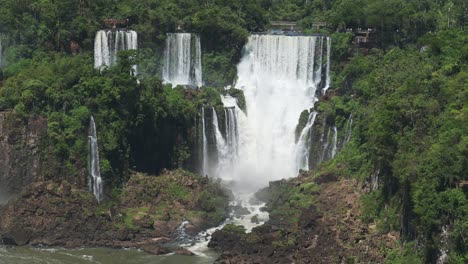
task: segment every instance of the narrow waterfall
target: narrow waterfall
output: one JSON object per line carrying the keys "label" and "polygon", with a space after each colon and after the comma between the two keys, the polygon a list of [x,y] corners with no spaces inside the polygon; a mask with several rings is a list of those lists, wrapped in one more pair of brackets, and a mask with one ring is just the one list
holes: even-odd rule
{"label": "narrow waterfall", "polygon": [[448,245],[449,239],[448,226],[446,225],[442,227],[441,239],[440,244],[441,242],[441,247],[439,251],[440,252],[436,262],[436,264],[444,264],[449,262],[449,243]]}
{"label": "narrow waterfall", "polygon": [[331,158],[334,158],[337,152],[337,147],[338,135],[338,131],[336,126],[334,126],[333,129],[334,136],[333,139],[331,155]]}
{"label": "narrow waterfall", "polygon": [[347,128],[347,135],[344,142],[345,143],[349,142],[351,140],[352,132],[353,119],[353,115],[351,114],[349,118],[347,123],[348,123],[346,130]]}
{"label": "narrow waterfall", "polygon": [[[328,155],[332,153],[328,151],[329,149],[329,142],[331,129],[330,126],[327,130],[327,132],[322,134],[322,140],[321,138],[322,147],[321,151],[322,153],[319,161],[320,163],[325,161],[329,159],[328,156]],[[325,128],[327,127],[324,119],[323,126]]]}
{"label": "narrow waterfall", "polygon": [[224,169],[225,168],[229,166],[228,147],[225,140],[222,135],[221,130],[220,132],[217,114],[214,107],[212,107],[213,128],[214,130],[215,135],[217,152],[218,160],[217,166],[216,173],[218,177],[220,176],[219,171],[223,171]]}
{"label": "narrow waterfall", "polygon": [[296,169],[297,171],[301,169],[304,170],[309,170],[309,156],[311,145],[311,131],[315,122],[316,117],[318,112],[314,112],[310,113],[308,121],[306,125],[302,131],[298,140],[295,151],[296,163]]}
{"label": "narrow waterfall", "polygon": [[226,139],[228,147],[230,150],[232,155],[232,159],[236,158],[237,157],[238,149],[238,133],[239,135],[237,120],[237,112],[235,108],[233,107],[229,107],[225,108],[225,119],[226,135]]}
{"label": "narrow waterfall", "polygon": [[3,65],[3,52],[2,39],[2,35],[0,32],[0,67],[4,66]]}
{"label": "narrow waterfall", "polygon": [[90,122],[88,139],[89,143],[89,147],[88,168],[88,186],[89,190],[93,193],[96,198],[98,202],[101,202],[103,198],[103,184],[100,172],[100,168],[99,155],[97,134],[94,119],[91,115]]}
{"label": "narrow waterfall", "polygon": [[203,106],[202,108],[202,151],[203,155],[202,162],[202,170],[203,176],[207,175],[208,173],[208,158],[209,160],[208,153],[208,145],[206,133],[205,115],[205,111]]}
{"label": "narrow waterfall", "polygon": [[163,77],[163,81],[166,83],[171,83],[174,87],[178,85],[187,85],[201,87],[202,85],[201,47],[199,35],[187,33],[168,33],[167,36],[164,56]]}
{"label": "narrow waterfall", "polygon": [[[100,69],[104,66],[110,66],[114,65],[117,60],[117,55],[119,51],[128,50],[138,50],[138,41],[137,32],[130,30],[99,30],[96,34],[94,45],[95,68]],[[137,67],[135,64],[133,67],[135,74],[137,71]]]}
{"label": "narrow waterfall", "polygon": [[327,37],[327,54],[326,71],[326,82],[325,86],[322,91],[323,94],[327,94],[326,93],[329,88],[331,83],[330,70],[330,64],[331,46],[331,37]]}

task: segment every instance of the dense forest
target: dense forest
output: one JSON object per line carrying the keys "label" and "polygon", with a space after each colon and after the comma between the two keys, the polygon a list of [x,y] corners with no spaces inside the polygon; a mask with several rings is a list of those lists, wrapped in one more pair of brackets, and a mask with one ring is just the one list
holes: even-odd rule
{"label": "dense forest", "polygon": [[[225,86],[235,84],[236,68],[249,34],[268,30],[271,20],[296,21],[304,32],[332,35],[332,86],[329,94],[317,103],[317,109],[333,116],[352,112],[354,119],[352,139],[335,158],[316,169],[317,173],[333,173],[345,178],[354,178],[377,186],[362,199],[364,221],[377,223],[377,228],[383,232],[390,230],[398,231],[407,249],[390,256],[388,263],[432,262],[440,250],[442,229],[449,229],[449,263],[466,263],[468,256],[468,198],[466,189],[460,188],[459,183],[467,180],[468,162],[468,36],[467,31],[468,3],[463,0],[210,0],[69,0],[55,1],[23,0],[0,0],[0,38],[3,51],[0,57],[0,111],[14,110],[19,119],[40,115],[48,117],[48,142],[51,148],[50,154],[60,158],[63,175],[51,175],[51,179],[64,178],[73,182],[86,162],[86,128],[92,114],[98,124],[101,158],[101,171],[106,182],[117,191],[129,179],[129,169],[157,175],[162,169],[191,168],[194,127],[199,110],[204,104],[221,105],[219,94]],[[202,42],[204,85],[198,93],[162,84],[160,75],[166,33],[175,32],[178,28],[199,34]],[[105,18],[129,19],[128,27],[139,33],[139,50],[121,52],[116,66],[99,71],[93,67],[94,36],[103,27]],[[349,29],[373,29],[375,36],[371,47],[361,48],[353,44],[353,33]],[[133,64],[139,64],[138,75],[129,75]],[[314,22],[327,22],[326,26],[316,30]]]}

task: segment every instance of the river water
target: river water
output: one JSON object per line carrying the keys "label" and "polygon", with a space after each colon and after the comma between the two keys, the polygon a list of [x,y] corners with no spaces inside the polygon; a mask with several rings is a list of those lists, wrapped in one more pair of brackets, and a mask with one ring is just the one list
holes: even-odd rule
{"label": "river water", "polygon": [[144,264],[148,263],[161,264],[204,264],[213,263],[219,254],[212,251],[205,251],[203,256],[193,256],[169,255],[159,256],[151,255],[139,250],[130,249],[126,250],[120,250],[104,248],[92,248],[72,249],[50,248],[18,247],[6,247],[0,246],[0,264],[91,264]]}

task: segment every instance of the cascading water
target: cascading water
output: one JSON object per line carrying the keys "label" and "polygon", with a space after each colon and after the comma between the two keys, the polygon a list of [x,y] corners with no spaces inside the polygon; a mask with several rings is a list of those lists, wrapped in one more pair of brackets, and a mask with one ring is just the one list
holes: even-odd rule
{"label": "cascading water", "polygon": [[228,96],[221,96],[222,101],[225,108],[225,128],[226,142],[228,150],[228,170],[230,170],[234,167],[236,162],[239,157],[239,146],[240,138],[239,123],[241,119],[245,119],[245,116],[241,109],[238,107],[236,98],[226,95]]}
{"label": "cascading water", "polygon": [[297,164],[296,170],[309,170],[309,156],[311,144],[311,131],[315,122],[316,117],[318,112],[314,112],[310,113],[308,121],[306,125],[302,131],[297,142],[295,152],[296,162],[296,166]]}
{"label": "cascading water", "polygon": [[[125,50],[138,50],[138,37],[136,32],[131,30],[99,30],[96,34],[94,45],[95,68],[100,69],[105,66],[109,67],[115,64],[117,60],[117,52]],[[135,74],[137,71],[137,67],[135,64],[133,67]]]}
{"label": "cascading water", "polygon": [[322,60],[324,45],[324,37],[312,36],[300,36],[254,35],[249,38],[242,61],[238,66],[238,80],[236,86],[244,91],[248,112],[246,125],[241,128],[241,133],[246,134],[245,141],[240,143],[237,180],[250,186],[260,187],[269,181],[296,176],[301,160],[295,156],[299,149],[306,149],[306,146],[296,146],[295,137],[295,130],[298,118],[303,110],[313,108],[316,101],[316,95],[324,84],[322,77]]}
{"label": "cascading water", "polygon": [[217,152],[218,161],[217,164],[217,169],[216,173],[218,177],[222,174],[219,172],[224,170],[224,168],[228,167],[229,163],[228,150],[229,152],[228,146],[225,141],[219,128],[219,126],[217,114],[214,107],[212,107],[212,115],[213,127],[215,135]]}
{"label": "cascading water", "polygon": [[325,86],[322,91],[323,94],[326,94],[327,90],[330,88],[331,79],[330,72],[330,64],[331,46],[331,37],[327,37],[327,56],[326,73],[326,82]]}
{"label": "cascading water", "polygon": [[3,65],[3,52],[2,39],[2,35],[0,32],[0,67],[4,66]]}
{"label": "cascading water", "polygon": [[334,158],[337,152],[338,133],[337,128],[335,125],[333,128],[333,134],[334,132],[332,147],[331,158]]}
{"label": "cascading water", "polygon": [[[324,37],[308,36],[292,37],[286,36],[254,35],[249,37],[241,62],[238,66],[238,78],[236,87],[243,90],[248,112],[248,116],[238,107],[236,99],[230,96],[221,96],[224,107],[226,136],[224,139],[220,130],[215,109],[212,109],[213,116],[212,129],[216,141],[217,160],[213,163],[210,159],[210,167],[215,166],[213,177],[220,178],[229,183],[237,199],[230,205],[246,207],[250,213],[246,216],[237,216],[233,213],[225,223],[241,224],[247,227],[248,232],[254,226],[261,224],[268,219],[268,213],[259,210],[266,204],[251,204],[251,195],[270,181],[296,176],[299,168],[298,163],[307,165],[311,129],[317,115],[316,111],[310,114],[307,126],[302,133],[297,146],[295,140],[295,131],[298,118],[303,110],[313,108],[316,101],[316,95],[325,84],[322,78],[322,60],[324,44]],[[204,241],[215,229],[200,233],[198,241]],[[197,244],[189,250],[197,252],[206,245],[206,241]],[[260,223],[250,223],[251,216],[256,216]],[[203,120],[203,130],[205,134],[206,124]]]}
{"label": "cascading water", "polygon": [[208,145],[206,133],[205,115],[205,111],[203,106],[202,108],[202,156],[203,154],[202,161],[202,172],[203,176],[207,175],[208,173],[208,158],[209,160],[208,153]]}
{"label": "cascading water", "polygon": [[98,147],[98,142],[95,122],[93,117],[91,116],[90,120],[88,140],[89,146],[88,169],[88,186],[89,190],[93,193],[96,198],[98,202],[101,202],[103,198],[103,184],[100,172],[99,152]]}
{"label": "cascading water", "polygon": [[448,228],[447,226],[443,226],[442,228],[441,239],[441,246],[439,256],[436,262],[436,264],[444,264],[449,262],[449,243],[448,245],[449,237]]}
{"label": "cascading water", "polygon": [[163,78],[163,82],[173,84],[173,87],[180,85],[187,85],[201,87],[202,85],[201,47],[199,35],[187,33],[167,33],[166,46],[164,55]]}
{"label": "cascading water", "polygon": [[349,142],[351,140],[352,132],[353,119],[353,115],[351,114],[349,118],[347,123],[348,123],[346,130],[347,128],[347,135],[344,142],[345,143]]}

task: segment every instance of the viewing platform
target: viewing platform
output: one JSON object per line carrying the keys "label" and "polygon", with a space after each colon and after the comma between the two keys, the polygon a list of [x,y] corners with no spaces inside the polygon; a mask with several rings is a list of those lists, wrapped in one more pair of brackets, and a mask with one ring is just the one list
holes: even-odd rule
{"label": "viewing platform", "polygon": [[298,27],[296,22],[288,21],[270,21],[271,27],[271,29],[277,29],[295,31],[300,31],[303,29],[299,27]]}
{"label": "viewing platform", "polygon": [[376,40],[376,35],[375,37],[376,30],[372,28],[369,28],[364,30],[360,28],[356,29],[358,30],[350,29],[345,30],[348,32],[352,32],[354,35],[353,42],[356,47],[362,47],[364,48],[371,47],[375,44]]}
{"label": "viewing platform", "polygon": [[110,27],[114,30],[118,29],[120,28],[116,26],[119,25],[125,26],[124,29],[127,29],[127,27],[129,23],[129,19],[118,19],[108,18],[110,19],[105,19],[104,22],[106,25]]}

